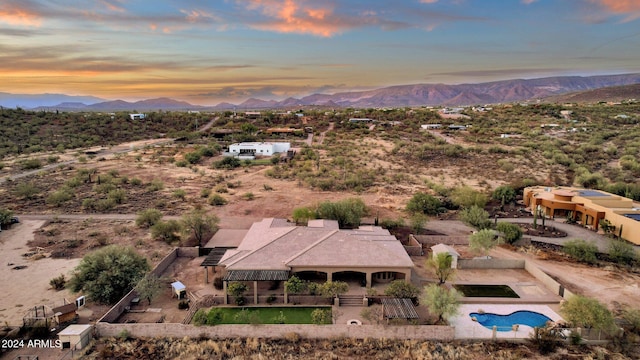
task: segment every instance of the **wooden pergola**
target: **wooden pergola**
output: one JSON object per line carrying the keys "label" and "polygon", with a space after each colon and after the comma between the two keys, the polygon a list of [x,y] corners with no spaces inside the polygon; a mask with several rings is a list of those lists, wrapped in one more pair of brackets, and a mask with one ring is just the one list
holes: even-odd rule
{"label": "wooden pergola", "polygon": [[407,298],[382,298],[381,301],[382,302],[383,314],[384,319],[417,319],[420,317],[417,313],[413,304],[412,300]]}

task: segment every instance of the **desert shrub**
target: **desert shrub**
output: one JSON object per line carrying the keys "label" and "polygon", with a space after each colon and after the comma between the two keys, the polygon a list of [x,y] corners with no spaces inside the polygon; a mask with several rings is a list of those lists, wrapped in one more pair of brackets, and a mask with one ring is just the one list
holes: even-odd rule
{"label": "desert shrub", "polygon": [[508,185],[503,185],[498,187],[494,190],[492,194],[492,198],[501,202],[502,205],[512,202],[516,199],[516,192],[514,188]]}
{"label": "desert shrub", "polygon": [[138,186],[142,184],[142,180],[138,178],[135,178],[135,177],[130,180],[131,185],[136,186]]}
{"label": "desert shrub", "polygon": [[211,189],[207,188],[203,188],[200,192],[200,197],[204,198],[208,198],[209,197],[211,193]]}
{"label": "desert shrub", "polygon": [[162,214],[159,210],[155,209],[145,209],[138,213],[136,220],[136,225],[144,228],[148,228],[154,225],[162,218]]}
{"label": "desert shrub", "polygon": [[459,214],[459,219],[468,225],[480,230],[482,229],[486,229],[491,227],[491,221],[489,218],[489,213],[483,209],[477,206],[472,206],[469,208],[463,209]]}
{"label": "desert shrub", "polygon": [[561,344],[562,340],[559,332],[555,329],[549,326],[543,327],[535,327],[533,332],[530,336],[530,341],[538,350],[541,355],[546,355],[555,351],[557,347]]}
{"label": "desert shrub", "polygon": [[306,225],[310,219],[315,219],[316,215],[315,211],[309,207],[300,207],[294,209],[292,215],[293,220],[296,224],[301,225]]}
{"label": "desert shrub", "polygon": [[474,206],[481,207],[481,208],[485,206],[488,200],[486,195],[468,186],[463,186],[453,190],[450,197],[453,203],[458,206],[462,208],[468,208]]}
{"label": "desert shrub", "polygon": [[173,191],[172,195],[176,198],[181,200],[185,200],[186,196],[186,191],[183,189],[177,189]]}
{"label": "desert shrub", "polygon": [[20,160],[19,166],[24,170],[29,170],[38,169],[42,167],[42,162],[38,159],[26,159],[21,161]]}
{"label": "desert shrub", "polygon": [[503,233],[504,239],[507,243],[512,244],[516,242],[522,238],[523,233],[521,229],[518,225],[506,222],[499,222],[496,227],[497,232]]}
{"label": "desert shrub", "polygon": [[214,194],[210,196],[209,195],[208,201],[209,205],[216,206],[221,206],[227,204],[228,201],[224,197],[219,194]]}
{"label": "desert shrub", "polygon": [[612,260],[620,264],[624,264],[629,265],[633,263],[637,258],[637,254],[635,250],[633,245],[623,240],[619,239],[617,240],[613,240],[609,243],[608,252],[611,259]]}
{"label": "desert shrub", "polygon": [[112,209],[116,206],[116,202],[111,198],[106,198],[108,199],[102,199],[96,200],[93,204],[93,209],[100,212],[104,212],[108,211]]}
{"label": "desert shrub", "polygon": [[247,192],[242,195],[242,198],[248,201],[255,199],[255,195],[251,192]]}
{"label": "desert shrub", "polygon": [[393,219],[386,218],[381,220],[380,219],[379,225],[383,228],[390,230],[396,229],[400,227],[405,226],[405,220],[401,218]]}
{"label": "desert shrub", "polygon": [[64,289],[66,285],[66,279],[64,274],[62,274],[57,277],[51,279],[49,283],[53,289],[58,291]]}
{"label": "desert shrub", "polygon": [[406,207],[407,211],[414,213],[418,212],[423,213],[427,215],[437,215],[442,212],[444,212],[441,201],[437,198],[431,195],[424,193],[416,193],[409,201]]}
{"label": "desert shrub", "polygon": [[213,280],[213,286],[218,290],[222,290],[223,288],[223,281],[222,277],[215,277]]}
{"label": "desert shrub", "polygon": [[108,198],[117,204],[121,204],[125,202],[127,197],[126,195],[126,191],[123,189],[115,189],[108,192]]}
{"label": "desert shrub", "polygon": [[159,221],[151,226],[151,234],[152,238],[156,240],[160,240],[170,244],[180,239],[180,233],[182,229],[179,222],[175,220],[170,220],[168,221]]}
{"label": "desert shrub", "polygon": [[576,239],[575,240],[571,240],[565,243],[563,251],[571,257],[581,262],[592,264],[596,263],[597,259],[596,255],[598,250],[597,246],[593,243],[587,242],[581,239]]}
{"label": "desert shrub", "polygon": [[159,179],[153,179],[147,186],[147,190],[150,192],[154,192],[162,190],[164,187],[164,183]]}
{"label": "desert shrub", "polygon": [[103,182],[99,184],[96,184],[93,189],[96,193],[103,194],[107,194],[112,191],[116,190],[116,186],[113,184],[109,182]]}
{"label": "desert shrub", "polygon": [[238,158],[232,157],[224,157],[223,159],[218,161],[214,162],[213,167],[217,169],[233,169],[241,166],[241,162]]}
{"label": "desert shrub", "polygon": [[64,188],[51,193],[45,200],[47,204],[58,207],[65,203],[73,198],[73,194],[69,189],[65,188]]}
{"label": "desert shrub", "polygon": [[175,163],[174,164],[178,167],[186,167],[190,164],[185,160],[178,160],[180,161],[175,161]]}
{"label": "desert shrub", "polygon": [[24,182],[26,183],[21,183],[16,186],[15,191],[16,196],[26,199],[33,199],[37,196],[36,195],[40,193],[40,189],[34,185],[35,184],[28,182]]}
{"label": "desert shrub", "polygon": [[189,152],[184,155],[184,159],[191,164],[195,164],[199,163],[202,157],[202,155],[198,152]]}

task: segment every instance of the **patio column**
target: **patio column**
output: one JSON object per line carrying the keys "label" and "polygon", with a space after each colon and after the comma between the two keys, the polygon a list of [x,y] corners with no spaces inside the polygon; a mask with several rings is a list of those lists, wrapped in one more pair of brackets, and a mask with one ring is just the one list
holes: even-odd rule
{"label": "patio column", "polygon": [[258,281],[256,280],[255,279],[253,283],[254,287],[254,304],[258,305]]}
{"label": "patio column", "polygon": [[224,304],[226,305],[228,304],[227,289],[227,280],[223,281],[223,286],[224,300]]}
{"label": "patio column", "polygon": [[328,271],[327,274],[327,282],[328,282],[332,281],[332,277],[333,273]]}
{"label": "patio column", "polygon": [[208,282],[208,267],[206,266],[204,267],[205,271],[205,284],[209,283]]}
{"label": "patio column", "polygon": [[372,273],[370,272],[366,272],[366,286],[367,288],[371,288],[372,284]]}
{"label": "patio column", "polygon": [[288,304],[288,295],[286,287],[286,284],[284,287],[284,304]]}

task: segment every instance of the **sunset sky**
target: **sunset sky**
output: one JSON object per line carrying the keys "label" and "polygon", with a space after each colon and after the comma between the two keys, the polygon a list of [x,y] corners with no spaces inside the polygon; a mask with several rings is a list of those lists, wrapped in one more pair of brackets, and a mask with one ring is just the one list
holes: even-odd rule
{"label": "sunset sky", "polygon": [[298,97],[318,92],[329,93],[415,83],[473,83],[516,78],[531,78],[562,75],[592,75],[640,72],[640,0],[222,0],[0,0],[0,92],[31,94],[46,92],[96,96],[108,99],[137,100],[165,96],[204,105],[214,105],[222,101],[239,102],[251,97],[266,99],[283,99],[290,96]]}

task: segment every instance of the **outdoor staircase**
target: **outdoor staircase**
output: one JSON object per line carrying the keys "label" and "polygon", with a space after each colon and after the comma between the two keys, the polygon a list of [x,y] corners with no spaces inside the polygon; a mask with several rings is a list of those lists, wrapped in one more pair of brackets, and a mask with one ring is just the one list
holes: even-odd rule
{"label": "outdoor staircase", "polygon": [[340,306],[351,307],[362,307],[363,305],[363,296],[359,295],[340,295],[339,298],[339,302]]}

